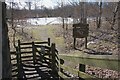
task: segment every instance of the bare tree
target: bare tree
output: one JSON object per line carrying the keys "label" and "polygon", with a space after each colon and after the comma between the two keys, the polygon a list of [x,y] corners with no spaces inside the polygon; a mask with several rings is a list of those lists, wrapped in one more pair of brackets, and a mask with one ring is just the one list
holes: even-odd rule
{"label": "bare tree", "polygon": [[99,12],[97,17],[96,15],[96,22],[97,28],[100,28],[101,26],[101,22],[102,10],[102,2],[99,3],[98,1],[97,5],[99,6]]}
{"label": "bare tree", "polygon": [[11,66],[10,53],[9,41],[8,32],[8,28],[6,22],[6,7],[5,2],[1,2],[0,0],[0,7],[1,5],[0,11],[1,11],[0,15],[0,19],[3,19],[1,20],[0,20],[1,24],[0,22],[0,27],[2,27],[2,33],[1,31],[2,35],[1,33],[2,45],[2,54],[1,52],[2,56],[2,66],[1,64],[2,68],[2,74],[1,73],[0,75],[2,75],[2,80],[3,79],[11,79]]}
{"label": "bare tree", "polygon": [[116,2],[107,2],[109,3],[105,3],[107,4],[104,8],[104,15],[106,15],[106,21],[108,21],[112,30],[114,30],[114,26],[116,21],[116,18],[118,10],[118,3]]}
{"label": "bare tree", "polygon": [[116,21],[116,16],[118,11],[119,3],[118,3],[115,8],[114,12],[113,13],[113,18],[111,26],[111,29],[114,30],[114,26]]}
{"label": "bare tree", "polygon": [[14,16],[13,18],[14,14],[14,9],[13,8],[15,3],[13,2],[10,3],[11,7],[11,21],[13,32],[13,43],[14,47],[16,47],[15,42],[16,31],[15,27],[16,27],[14,24]]}

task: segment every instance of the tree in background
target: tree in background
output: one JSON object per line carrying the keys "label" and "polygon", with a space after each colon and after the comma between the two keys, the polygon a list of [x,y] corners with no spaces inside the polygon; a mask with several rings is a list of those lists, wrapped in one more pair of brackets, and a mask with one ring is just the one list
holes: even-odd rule
{"label": "tree in background", "polygon": [[96,3],[98,7],[99,8],[98,13],[96,16],[96,22],[97,28],[100,28],[101,27],[101,23],[102,11],[102,2],[96,2]]}

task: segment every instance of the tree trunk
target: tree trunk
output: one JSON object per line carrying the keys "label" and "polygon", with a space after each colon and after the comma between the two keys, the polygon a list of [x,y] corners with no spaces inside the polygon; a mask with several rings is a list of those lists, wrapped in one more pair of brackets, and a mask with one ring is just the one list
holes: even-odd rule
{"label": "tree trunk", "polygon": [[[120,5],[117,5],[114,12],[113,13],[113,18],[111,26],[111,29],[114,30],[114,26],[116,21],[116,17],[118,10],[118,6]],[[118,2],[118,4],[119,4],[119,3]]]}
{"label": "tree trunk", "polygon": [[101,22],[102,10],[102,2],[100,2],[100,6],[98,3],[99,7],[99,14],[96,19],[96,23],[98,29],[99,28],[101,27]]}
{"label": "tree trunk", "polygon": [[[0,80],[2,79],[2,38],[0,38]],[[0,1],[0,37],[2,37],[2,3]]]}
{"label": "tree trunk", "polygon": [[8,28],[6,22],[6,7],[5,2],[3,2],[1,3],[0,1],[0,6],[2,3],[2,12],[1,10],[2,14],[2,23],[1,22],[0,24],[2,24],[2,76],[3,79],[7,78],[11,78],[11,67],[10,54],[9,42],[8,33]]}
{"label": "tree trunk", "polygon": [[[118,3],[118,56],[120,59],[120,52],[119,54],[120,50],[120,0]],[[120,67],[119,69],[118,71],[120,71]],[[119,78],[120,80],[120,75]],[[120,64],[118,65],[120,66]]]}

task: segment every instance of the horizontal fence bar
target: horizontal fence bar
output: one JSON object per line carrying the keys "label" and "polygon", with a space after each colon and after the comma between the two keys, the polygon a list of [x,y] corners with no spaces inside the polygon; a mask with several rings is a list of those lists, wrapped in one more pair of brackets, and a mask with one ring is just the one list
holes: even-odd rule
{"label": "horizontal fence bar", "polygon": [[48,42],[44,41],[46,42],[33,42],[36,44],[48,44]]}
{"label": "horizontal fence bar", "polygon": [[10,51],[11,56],[12,55],[16,55],[16,51]]}
{"label": "horizontal fence bar", "polygon": [[120,61],[118,57],[116,56],[112,57],[114,56],[106,55],[87,55],[73,54],[68,54],[70,55],[64,54],[60,54],[59,56],[60,58],[68,61],[73,62],[77,64],[83,64],[92,66],[99,67],[105,69],[109,69],[118,71],[119,69],[119,65],[117,64],[120,64]]}
{"label": "horizontal fence bar", "polygon": [[23,51],[25,52],[21,52],[21,54],[28,53],[32,53],[32,51]]}
{"label": "horizontal fence bar", "polygon": [[68,80],[70,77],[66,76],[64,73],[60,72],[58,72],[59,76],[64,79]]}
{"label": "horizontal fence bar", "polygon": [[46,49],[50,49],[52,47],[41,45],[35,45],[36,49],[37,48],[41,47],[39,48],[44,47]]}
{"label": "horizontal fence bar", "polygon": [[25,43],[20,43],[20,45],[32,45],[32,42],[27,42]]}
{"label": "horizontal fence bar", "polygon": [[[41,53],[39,52],[40,53],[36,54],[36,56],[40,57],[44,55],[39,54]],[[46,56],[51,56],[51,54],[45,53],[44,56],[45,56],[48,57]]]}
{"label": "horizontal fence bar", "polygon": [[40,63],[39,64],[38,66],[30,65],[23,64],[23,67],[31,68],[35,68],[36,66],[36,68],[41,67],[46,67],[51,68],[47,65],[44,65]]}
{"label": "horizontal fence bar", "polygon": [[26,77],[28,75],[32,75],[39,74],[37,72],[33,72],[31,73],[25,73]]}
{"label": "horizontal fence bar", "polygon": [[21,62],[33,61],[33,59],[28,59],[30,60],[21,60]]}
{"label": "horizontal fence bar", "polygon": [[16,69],[12,70],[12,72],[17,72],[18,70],[19,69]]}
{"label": "horizontal fence bar", "polygon": [[29,46],[27,47],[20,47],[20,49],[28,49],[33,47]]}
{"label": "horizontal fence bar", "polygon": [[41,64],[42,63],[46,64],[50,66],[52,64],[50,62],[44,61],[40,61],[40,63],[38,62],[35,64]]}
{"label": "horizontal fence bar", "polygon": [[29,69],[26,68],[22,70],[26,71],[37,71],[34,69],[30,69]]}
{"label": "horizontal fence bar", "polygon": [[13,76],[12,74],[12,78],[17,77],[18,74],[14,74]]}
{"label": "horizontal fence bar", "polygon": [[60,66],[62,69],[71,73],[78,76],[79,77],[80,77],[86,80],[93,80],[93,78],[97,78],[93,76],[85,73],[84,72],[80,72],[80,71],[69,67],[64,65],[60,65]]}
{"label": "horizontal fence bar", "polygon": [[36,76],[30,76],[26,78],[31,80],[35,79],[34,80],[40,79],[42,78],[38,75]]}
{"label": "horizontal fence bar", "polygon": [[12,64],[13,67],[18,65],[16,64]]}
{"label": "horizontal fence bar", "polygon": [[37,55],[36,59],[39,60],[43,60],[50,61],[52,59],[45,57],[38,57]]}
{"label": "horizontal fence bar", "polygon": [[16,58],[11,58],[11,61],[16,60],[18,59]]}
{"label": "horizontal fence bar", "polygon": [[[32,45],[32,42],[21,42],[20,45]],[[48,42],[46,41],[44,42],[33,42],[36,44],[48,44]]]}
{"label": "horizontal fence bar", "polygon": [[26,57],[24,56],[29,57],[33,57],[33,54],[29,54],[29,56],[26,52],[26,55],[22,54],[21,57]]}
{"label": "horizontal fence bar", "polygon": [[30,58],[33,58],[33,56],[23,56],[20,58],[24,59],[28,58],[26,59]]}

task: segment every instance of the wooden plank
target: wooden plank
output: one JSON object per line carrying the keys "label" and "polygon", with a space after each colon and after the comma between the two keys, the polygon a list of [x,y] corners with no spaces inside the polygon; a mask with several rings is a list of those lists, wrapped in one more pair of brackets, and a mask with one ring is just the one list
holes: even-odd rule
{"label": "wooden plank", "polygon": [[33,57],[29,58],[23,58],[22,57],[21,62],[24,61],[29,61],[33,60]]}
{"label": "wooden plank", "polygon": [[33,58],[33,56],[22,56],[21,58],[23,59],[28,58]]}
{"label": "wooden plank", "polygon": [[31,76],[27,77],[27,79],[32,80],[40,80],[42,78],[38,75],[36,76]]}
{"label": "wooden plank", "polygon": [[34,60],[32,59],[28,60],[30,59],[26,60],[22,60],[21,62],[29,62]]}
{"label": "wooden plank", "polygon": [[104,56],[105,55],[83,55],[81,54],[80,56],[80,52],[79,54],[71,54],[67,55],[65,54],[61,54],[58,56],[62,59],[73,62],[77,64],[80,64],[78,63],[92,66],[99,67],[105,69],[109,69],[118,71],[119,65],[117,64],[120,64],[120,61],[118,57],[116,56],[114,56],[110,55],[112,56],[108,55]]}
{"label": "wooden plank", "polygon": [[34,46],[38,48],[41,47],[39,48],[44,47],[46,49],[50,49],[50,47],[48,46],[40,45],[36,45]]}
{"label": "wooden plank", "polygon": [[33,47],[29,46],[27,47],[21,47],[21,49],[28,49]]}
{"label": "wooden plank", "polygon": [[[39,60],[43,59],[44,60],[49,60],[50,61],[52,59],[45,57],[41,57],[37,56],[37,60]],[[40,59],[38,59],[38,58],[39,58]]]}
{"label": "wooden plank", "polygon": [[58,72],[59,76],[64,79],[68,80],[70,77],[68,77],[64,74],[62,72]]}
{"label": "wooden plank", "polygon": [[36,44],[48,44],[48,42],[44,41],[46,42],[33,42]]}
{"label": "wooden plank", "polygon": [[[36,44],[49,44],[47,43],[51,44],[49,42],[45,41],[41,42],[33,42]],[[21,43],[19,44],[21,45],[32,45],[32,42],[23,42]]]}
{"label": "wooden plank", "polygon": [[30,69],[29,69],[26,68],[22,70],[26,71],[35,71],[35,69]]}
{"label": "wooden plank", "polygon": [[11,61],[16,60],[18,59],[16,58],[12,58]]}
{"label": "wooden plank", "polygon": [[25,52],[21,52],[21,54],[30,53],[34,52],[32,51],[23,51]]}
{"label": "wooden plank", "polygon": [[46,65],[39,63],[40,64],[36,66],[32,65],[29,65],[23,64],[23,67],[32,68],[38,67],[36,68],[40,67],[44,67],[51,68],[47,65]]}
{"label": "wooden plank", "polygon": [[12,74],[12,78],[16,79],[13,77],[17,77],[18,74],[14,74],[13,76]]}
{"label": "wooden plank", "polygon": [[19,70],[15,69],[13,70],[11,71],[13,72],[17,72]]}
{"label": "wooden plank", "polygon": [[67,71],[75,75],[79,75],[77,76],[80,77],[86,80],[94,80],[92,79],[97,77],[95,77],[90,75],[83,72],[80,72],[80,71],[69,67],[64,65],[60,65],[60,67],[66,71]]}
{"label": "wooden plank", "polygon": [[11,56],[12,55],[16,55],[16,51],[10,51]]}
{"label": "wooden plank", "polygon": [[40,63],[38,62],[43,63],[50,65],[50,62],[45,60],[41,60],[43,61],[39,61],[35,64],[39,64]]}
{"label": "wooden plank", "polygon": [[20,45],[32,45],[32,42],[28,42],[26,43],[20,43]]}
{"label": "wooden plank", "polygon": [[30,75],[39,74],[37,72],[34,72],[30,73],[25,73],[25,75]]}
{"label": "wooden plank", "polygon": [[18,65],[16,64],[12,64],[13,67]]}

